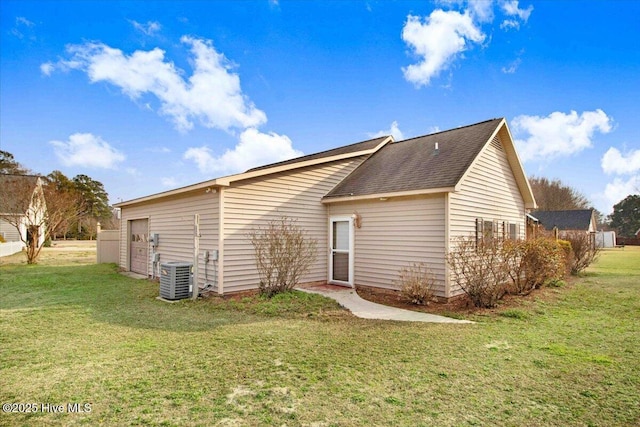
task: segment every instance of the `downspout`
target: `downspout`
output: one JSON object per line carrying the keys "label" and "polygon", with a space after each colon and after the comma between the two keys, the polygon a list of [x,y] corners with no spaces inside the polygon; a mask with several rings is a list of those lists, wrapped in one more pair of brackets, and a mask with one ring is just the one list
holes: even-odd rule
{"label": "downspout", "polygon": [[200,233],[200,219],[199,214],[195,213],[194,216],[194,257],[193,270],[192,293],[192,299],[196,300],[199,294],[199,288],[198,279],[199,267],[198,263],[199,259],[199,243],[201,234]]}
{"label": "downspout", "polygon": [[449,264],[447,260],[448,255],[450,251],[450,193],[445,191],[444,196],[445,213],[444,248],[444,260],[445,282],[445,298],[448,299],[451,297],[451,284],[450,269]]}
{"label": "downspout", "polygon": [[225,222],[224,219],[225,215],[224,204],[224,187],[219,187],[218,192],[218,254],[217,287],[218,295],[223,295],[224,291],[224,239],[225,231],[224,226]]}

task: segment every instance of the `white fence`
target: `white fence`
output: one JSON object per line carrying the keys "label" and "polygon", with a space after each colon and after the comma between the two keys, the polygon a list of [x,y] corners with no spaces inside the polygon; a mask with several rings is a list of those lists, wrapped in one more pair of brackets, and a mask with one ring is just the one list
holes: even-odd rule
{"label": "white fence", "polygon": [[21,251],[24,246],[25,245],[21,242],[20,241],[16,241],[12,242],[0,243],[0,257],[8,256],[16,253]]}
{"label": "white fence", "polygon": [[119,230],[100,230],[97,236],[97,263],[118,263],[119,259]]}

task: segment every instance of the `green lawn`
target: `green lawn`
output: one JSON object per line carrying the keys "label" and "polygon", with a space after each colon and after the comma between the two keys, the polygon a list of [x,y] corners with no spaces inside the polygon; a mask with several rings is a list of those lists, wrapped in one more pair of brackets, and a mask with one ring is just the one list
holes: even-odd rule
{"label": "green lawn", "polygon": [[[473,316],[474,325],[400,323],[357,319],[322,297],[296,293],[269,301],[252,298],[236,301],[214,300],[168,304],[156,300],[158,284],[123,277],[110,265],[0,265],[0,402],[35,403],[38,414],[0,413],[0,425],[54,425],[351,426],[487,425],[510,426],[623,426],[640,425],[640,248],[606,251],[596,265],[574,285],[553,290],[553,297],[524,303],[520,307]],[[68,413],[67,403],[90,403],[90,413]],[[64,404],[64,413],[42,413],[42,404]]]}

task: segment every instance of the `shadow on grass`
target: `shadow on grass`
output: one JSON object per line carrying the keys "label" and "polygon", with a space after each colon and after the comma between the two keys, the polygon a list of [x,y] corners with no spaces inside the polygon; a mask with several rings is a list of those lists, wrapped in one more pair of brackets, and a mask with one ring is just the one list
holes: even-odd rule
{"label": "shadow on grass", "polygon": [[170,303],[157,300],[159,283],[148,280],[131,278],[118,274],[116,266],[111,264],[77,266],[21,266],[3,267],[1,271],[0,286],[3,296],[0,302],[0,309],[6,312],[24,312],[45,311],[55,308],[77,309],[99,322],[122,325],[128,327],[186,332],[197,332],[225,326],[268,321],[275,316],[282,317],[322,317],[323,313],[340,310],[334,302],[319,296],[297,295],[285,295],[267,300],[254,296],[235,301],[223,300],[215,297],[196,301],[186,300]]}

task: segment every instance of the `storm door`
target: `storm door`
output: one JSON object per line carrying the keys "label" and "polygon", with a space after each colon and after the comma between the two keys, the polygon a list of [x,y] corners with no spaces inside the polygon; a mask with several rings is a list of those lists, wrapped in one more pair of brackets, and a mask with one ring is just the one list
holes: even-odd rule
{"label": "storm door", "polygon": [[330,244],[329,257],[329,283],[347,286],[353,286],[353,260],[354,256],[353,251],[353,221],[351,217],[331,217],[329,227],[330,231],[329,240]]}

